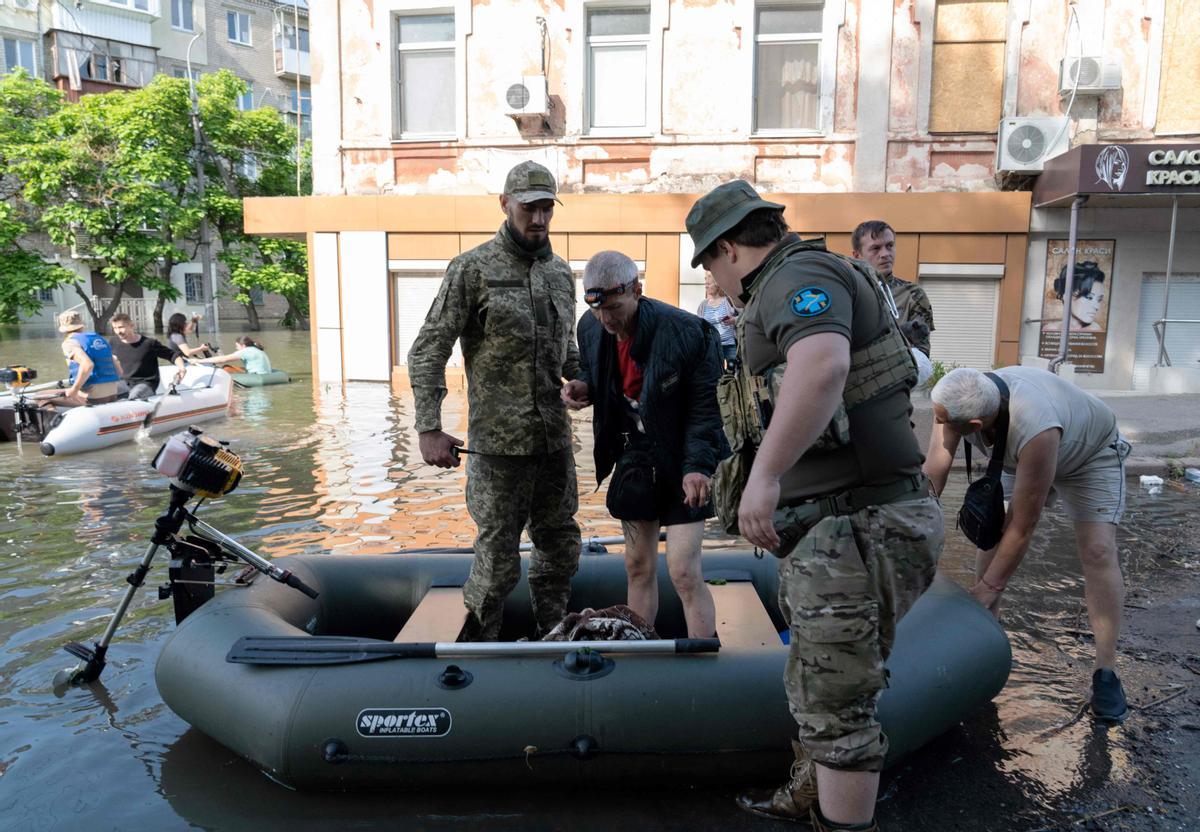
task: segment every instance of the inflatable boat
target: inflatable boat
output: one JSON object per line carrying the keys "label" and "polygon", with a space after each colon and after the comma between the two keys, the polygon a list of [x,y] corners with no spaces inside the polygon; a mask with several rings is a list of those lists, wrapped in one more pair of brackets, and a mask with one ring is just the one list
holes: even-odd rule
{"label": "inflatable boat", "polygon": [[[786,774],[796,729],[783,688],[786,625],[777,609],[778,561],[748,553],[709,553],[703,562],[717,610],[719,645],[686,639],[682,607],[669,582],[662,579],[658,626],[663,642],[522,642],[533,628],[525,576],[507,601],[502,643],[472,644],[457,642],[465,617],[461,588],[471,567],[471,555],[295,556],[272,561],[317,591],[314,599],[274,581],[255,579],[249,587],[228,589],[189,613],[163,646],[154,675],[163,700],[181,718],[289,786],[307,789],[376,789],[470,784],[620,781],[640,783],[773,782]],[[993,617],[955,583],[940,576],[900,625],[878,716],[890,740],[889,765],[947,730],[990,701],[1004,686],[1012,664],[1008,639]],[[573,582],[572,610],[605,607],[625,599],[625,560],[615,555],[584,556]]]}
{"label": "inflatable boat", "polygon": [[242,372],[231,376],[233,383],[239,387],[245,388],[290,383],[290,377],[287,372],[276,369],[269,373],[256,373]]}
{"label": "inflatable boat", "polygon": [[133,440],[145,424],[151,434],[181,429],[188,425],[227,416],[231,395],[230,376],[221,369],[192,364],[187,367],[184,378],[169,392],[176,368],[172,366],[160,366],[160,382],[157,394],[145,400],[122,399],[108,404],[63,409],[56,412],[39,409],[35,400],[15,395],[0,397],[0,441],[36,441],[44,455],[65,455],[100,449]]}

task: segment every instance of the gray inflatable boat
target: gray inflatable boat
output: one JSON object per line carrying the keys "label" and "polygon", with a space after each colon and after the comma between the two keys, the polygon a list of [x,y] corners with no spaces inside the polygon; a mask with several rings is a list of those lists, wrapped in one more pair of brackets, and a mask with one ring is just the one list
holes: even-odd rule
{"label": "gray inflatable boat", "polygon": [[[185,619],[164,646],[156,668],[156,683],[165,702],[178,716],[290,786],[309,789],[394,788],[469,782],[529,784],[569,781],[619,781],[671,783],[771,781],[786,772],[795,729],[781,681],[788,649],[779,634],[787,628],[777,609],[778,561],[749,553],[705,554],[703,567],[716,601],[720,649],[716,653],[630,652],[636,647],[588,650],[588,642],[485,645],[477,655],[450,654],[464,621],[461,588],[470,567],[470,555],[300,556],[274,561],[320,592],[317,600],[266,579],[219,594]],[[949,579],[939,578],[901,623],[890,662],[890,685],[880,701],[879,716],[890,742],[889,765],[947,730],[992,699],[1006,683],[1012,658],[1007,638],[992,616]],[[625,599],[624,558],[599,554],[582,558],[569,608],[604,607]],[[524,576],[506,605],[504,638],[518,638],[533,630]],[[668,580],[663,580],[658,629],[666,638],[684,635],[682,608]],[[282,646],[264,660],[233,660],[241,645],[254,641]]]}

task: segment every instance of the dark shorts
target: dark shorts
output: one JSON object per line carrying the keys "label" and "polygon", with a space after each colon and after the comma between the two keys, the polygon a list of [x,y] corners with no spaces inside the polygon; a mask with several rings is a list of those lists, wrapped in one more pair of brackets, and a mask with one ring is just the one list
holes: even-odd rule
{"label": "dark shorts", "polygon": [[681,525],[704,521],[715,516],[715,511],[711,498],[707,504],[698,509],[691,508],[684,503],[684,497],[682,489],[682,475],[669,480],[674,484],[674,489],[669,489],[660,487],[658,499],[658,521],[661,526]]}

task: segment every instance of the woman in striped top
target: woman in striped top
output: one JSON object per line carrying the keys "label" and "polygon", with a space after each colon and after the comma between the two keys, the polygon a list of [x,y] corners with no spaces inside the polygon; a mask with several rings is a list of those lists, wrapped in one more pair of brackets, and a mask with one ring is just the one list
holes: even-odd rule
{"label": "woman in striped top", "polygon": [[737,310],[716,282],[711,274],[706,271],[705,278],[706,296],[697,309],[697,314],[716,327],[721,339],[722,356],[727,363],[736,360],[736,322]]}

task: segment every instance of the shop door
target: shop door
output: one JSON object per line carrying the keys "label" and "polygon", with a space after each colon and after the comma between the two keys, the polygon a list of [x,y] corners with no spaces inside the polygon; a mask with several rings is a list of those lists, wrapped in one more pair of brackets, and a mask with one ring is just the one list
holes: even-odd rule
{"label": "shop door", "polygon": [[[439,290],[443,274],[393,271],[393,321],[395,352],[394,358],[397,365],[406,365],[408,353]],[[456,341],[448,366],[457,367],[462,366],[460,346]]]}
{"label": "shop door", "polygon": [[[1165,282],[1164,274],[1145,275],[1142,282],[1140,308],[1137,328],[1133,380],[1133,390],[1149,389],[1149,369],[1158,362],[1158,339],[1153,327],[1154,322],[1162,317]],[[1166,331],[1166,350],[1174,367],[1200,368],[1200,324],[1168,324]],[[1200,275],[1171,275],[1169,319],[1200,320]]]}
{"label": "shop door", "polygon": [[931,360],[942,362],[948,368],[955,366],[988,370],[993,369],[999,281],[994,279],[925,277],[919,282],[931,302],[936,329],[931,336]]}

